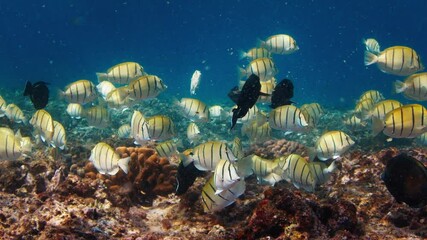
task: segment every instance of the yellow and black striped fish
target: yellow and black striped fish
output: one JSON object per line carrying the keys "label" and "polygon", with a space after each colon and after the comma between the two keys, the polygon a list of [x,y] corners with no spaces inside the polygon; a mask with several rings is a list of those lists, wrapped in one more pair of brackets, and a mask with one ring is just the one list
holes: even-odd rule
{"label": "yellow and black striped fish", "polygon": [[19,132],[15,135],[13,134],[13,130],[11,129],[5,128],[1,128],[0,133],[0,160],[15,160],[22,156],[26,153],[30,153],[31,151],[31,142],[27,139],[29,138],[22,138]]}
{"label": "yellow and black striped fish", "polygon": [[128,124],[124,124],[118,128],[118,132],[117,135],[119,138],[129,138],[130,136],[131,130],[131,126]]}
{"label": "yellow and black striped fish", "polygon": [[268,121],[260,125],[255,121],[252,122],[246,123],[245,123],[242,128],[242,135],[247,136],[249,139],[251,143],[260,143],[265,141],[271,138],[271,129]]}
{"label": "yellow and black striped fish", "polygon": [[357,103],[354,110],[353,114],[359,118],[363,119],[363,114],[369,112],[375,105],[375,104],[374,100],[370,98],[367,98],[358,102]]}
{"label": "yellow and black striped fish", "polygon": [[134,111],[134,112],[131,119],[130,130],[130,136],[134,138],[135,142],[135,144],[142,145],[146,143],[146,142],[150,140],[149,129],[148,124],[146,120],[143,116],[141,112],[137,111]]}
{"label": "yellow and black striped fish", "polygon": [[382,131],[386,135],[393,138],[413,138],[419,136],[427,131],[427,111],[422,105],[416,104],[409,104],[395,109],[387,113],[383,121],[379,119],[374,117],[372,125],[373,131],[374,136]]}
{"label": "yellow and black striped fish", "polygon": [[261,92],[268,95],[260,95],[257,102],[262,103],[270,103],[271,101],[271,96],[276,85],[276,80],[274,77],[266,81],[260,82],[261,86],[261,88],[260,92]]}
{"label": "yellow and black striped fish", "polygon": [[40,109],[35,112],[30,120],[30,124],[34,127],[40,136],[43,142],[47,142],[50,145],[54,134],[54,128],[53,119],[49,113],[45,110],[44,109]]}
{"label": "yellow and black striped fish", "polygon": [[376,39],[370,38],[366,39],[364,39],[363,42],[365,44],[366,48],[366,50],[375,54],[379,54],[380,52],[380,46]]}
{"label": "yellow and black striped fish", "polygon": [[218,163],[221,159],[225,159],[233,162],[237,160],[233,153],[224,142],[220,141],[208,141],[197,146],[193,148],[193,149],[189,154],[188,159],[189,157],[189,162],[193,161],[196,168],[202,171],[214,171]]}
{"label": "yellow and black striped fish", "polygon": [[247,51],[248,52],[241,51],[240,54],[240,59],[242,59],[246,58],[250,60],[253,60],[259,58],[271,58],[271,52],[266,49],[267,48],[260,47],[258,48],[253,48]]}
{"label": "yellow and black striped fish", "polygon": [[308,124],[306,119],[301,111],[296,107],[292,105],[284,105],[273,109],[270,113],[269,120],[270,128],[285,131],[293,131],[298,132],[305,131]]}
{"label": "yellow and black striped fish", "polygon": [[[282,180],[282,178],[281,174],[278,174],[277,171],[280,168],[278,160],[271,160],[262,158],[256,155],[251,155],[251,166],[253,173],[257,176],[258,182],[259,183],[261,184],[268,183],[273,186],[276,183]],[[240,162],[239,164],[239,168],[241,166]]]}
{"label": "yellow and black striped fish", "polygon": [[80,104],[76,103],[69,103],[67,107],[66,111],[70,116],[71,118],[80,119],[83,113],[83,108]]}
{"label": "yellow and black striped fish", "polygon": [[244,157],[243,146],[240,139],[241,138],[235,137],[233,141],[232,148],[231,150],[234,156],[238,159],[240,159]]}
{"label": "yellow and black striped fish", "polygon": [[316,126],[318,123],[321,117],[323,116],[324,112],[323,108],[321,107],[319,103],[312,103],[308,104],[305,104],[300,107],[300,110],[303,114],[309,126]]}
{"label": "yellow and black striped fish", "polygon": [[408,76],[424,69],[424,67],[419,56],[414,49],[408,47],[402,46],[393,46],[395,47],[390,47],[381,52],[377,55],[369,51],[365,51],[365,57],[364,62],[366,66],[376,63],[379,69],[384,72],[390,74],[401,76]]}
{"label": "yellow and black striped fish", "polygon": [[413,74],[406,78],[404,82],[398,81],[395,82],[395,89],[396,93],[402,93],[403,91],[404,96],[409,99],[419,101],[427,101],[427,72],[422,72],[424,73]]}
{"label": "yellow and black striped fish", "polygon": [[179,107],[180,106],[184,115],[185,116],[191,120],[197,122],[208,122],[209,120],[209,109],[207,105],[203,102],[197,99],[191,98],[183,98],[177,103]]}
{"label": "yellow and black striped fish", "polygon": [[111,120],[109,110],[101,106],[95,106],[90,108],[89,108],[83,112],[83,115],[86,119],[89,125],[98,128],[105,128],[109,126]]}
{"label": "yellow and black striped fish", "polygon": [[278,35],[274,35],[267,38],[266,41],[261,41],[261,47],[264,47],[270,51],[270,52],[278,54],[290,54],[300,49],[298,47],[294,38],[289,35],[283,34],[276,34]]}
{"label": "yellow and black striped fish", "polygon": [[294,186],[299,189],[301,187],[307,191],[314,192],[316,184],[316,180],[314,176],[310,169],[308,161],[304,158],[297,154],[291,154],[284,160],[285,164],[282,166],[284,178],[289,182],[293,183]]}
{"label": "yellow and black striped fish", "polygon": [[240,79],[246,79],[253,74],[254,74],[259,77],[261,82],[266,81],[270,79],[276,75],[278,71],[272,59],[268,58],[257,58],[259,59],[252,60],[246,68],[246,69],[243,68],[239,68],[239,73]]}
{"label": "yellow and black striped fish", "polygon": [[215,194],[218,194],[228,189],[238,182],[240,179],[239,174],[238,176],[237,171],[235,163],[228,161],[230,160],[221,159],[218,163],[214,171],[214,180],[215,186],[217,190],[216,190]]}
{"label": "yellow and black striped fish", "polygon": [[315,147],[316,154],[319,159],[323,161],[330,159],[336,159],[345,152],[352,146],[356,143],[351,139],[349,135],[341,131],[330,131],[323,134],[317,141]]}
{"label": "yellow and black striped fish", "polygon": [[238,197],[244,193],[246,185],[245,186],[245,181],[239,181],[234,185],[228,189],[223,191],[218,194],[214,193],[218,190],[216,189],[213,175],[205,184],[202,190],[201,198],[203,207],[205,212],[215,212],[219,211],[235,202]]}
{"label": "yellow and black striped fish", "polygon": [[96,144],[94,148],[92,149],[90,158],[89,159],[94,165],[97,170],[102,174],[115,175],[121,168],[127,175],[128,171],[128,164],[130,160],[130,157],[120,159],[120,157],[111,146],[103,142],[99,142],[101,143]]}
{"label": "yellow and black striped fish", "polygon": [[5,116],[7,105],[6,101],[4,100],[2,96],[0,96],[0,117],[1,117]]}
{"label": "yellow and black striped fish", "polygon": [[145,75],[147,76],[143,76],[139,77],[131,82],[127,88],[128,88],[128,94],[131,99],[135,99],[138,100],[154,98],[158,96],[161,92],[165,91],[167,87],[159,77],[154,75]]}
{"label": "yellow and black striped fish", "polygon": [[194,122],[190,122],[187,128],[187,137],[191,145],[192,144],[198,142],[200,140],[201,136],[199,128]]}
{"label": "yellow and black striped fish", "polygon": [[365,91],[359,98],[359,102],[364,100],[367,99],[372,99],[374,103],[378,103],[379,101],[384,100],[384,98],[382,94],[379,91],[375,90],[367,90],[369,91]]}
{"label": "yellow and black striped fish", "polygon": [[128,84],[133,80],[141,76],[146,75],[143,68],[139,63],[133,62],[125,62],[118,64],[108,69],[106,73],[96,73],[98,78],[99,83],[100,82],[104,81],[108,81],[119,84]]}
{"label": "yellow and black striped fish", "polygon": [[179,153],[177,149],[177,145],[173,140],[169,140],[158,144],[155,148],[156,152],[157,152],[158,156],[168,158],[173,156],[177,156]]}
{"label": "yellow and black striped fish", "polygon": [[157,115],[146,119],[148,126],[148,133],[150,137],[150,139],[158,141],[161,141],[169,139],[174,137],[176,132],[174,123],[173,123],[172,119],[166,116],[162,115]]}
{"label": "yellow and black striped fish", "polygon": [[364,127],[366,126],[366,122],[362,121],[361,119],[354,115],[352,115],[343,120],[343,123],[352,129],[354,129],[361,126]]}
{"label": "yellow and black striped fish", "polygon": [[385,101],[378,102],[378,103],[374,105],[372,109],[366,113],[362,113],[362,116],[364,120],[369,119],[373,117],[375,117],[379,119],[384,120],[385,115],[389,112],[399,107],[403,106],[401,103],[395,100],[383,100]]}
{"label": "yellow and black striped fish", "polygon": [[12,103],[13,104],[8,104],[5,111],[5,114],[11,122],[21,123],[25,124],[27,123],[27,119],[24,114],[22,110],[16,105]]}
{"label": "yellow and black striped fish", "polygon": [[336,169],[335,162],[334,160],[328,167],[324,162],[312,162],[308,163],[312,174],[315,179],[317,185],[321,185],[325,183],[329,180],[331,173]]}
{"label": "yellow and black striped fish", "polygon": [[54,120],[53,121],[54,133],[52,138],[51,145],[56,148],[57,147],[63,150],[65,149],[67,141],[66,138],[66,133],[64,128],[62,124]]}
{"label": "yellow and black striped fish", "polygon": [[64,91],[60,91],[60,97],[65,98],[65,100],[69,103],[78,103],[83,105],[87,103],[89,103],[93,101],[97,98],[97,92],[95,86],[91,81],[87,80],[78,80],[66,86]]}

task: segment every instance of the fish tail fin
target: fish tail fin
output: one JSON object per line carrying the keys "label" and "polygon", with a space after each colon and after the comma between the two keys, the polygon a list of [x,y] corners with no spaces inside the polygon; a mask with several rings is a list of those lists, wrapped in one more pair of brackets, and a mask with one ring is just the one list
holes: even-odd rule
{"label": "fish tail fin", "polygon": [[257,46],[261,47],[266,48],[266,42],[260,39],[257,39]]}
{"label": "fish tail fin", "polygon": [[240,67],[238,67],[238,78],[241,79],[246,78],[247,73],[245,69]]}
{"label": "fish tail fin", "polygon": [[248,57],[248,56],[247,52],[245,52],[242,50],[240,50],[239,53],[239,59],[244,59]]}
{"label": "fish tail fin", "polygon": [[237,161],[237,174],[243,179],[253,174],[252,163],[252,157],[254,156],[253,154],[242,158]]}
{"label": "fish tail fin", "polygon": [[372,116],[372,135],[375,136],[379,134],[385,127],[385,126],[384,122],[380,119],[374,116],[373,118]]}
{"label": "fish tail fin", "polygon": [[65,92],[59,89],[57,91],[57,97],[60,101],[64,100],[65,96]]}
{"label": "fish tail fin", "polygon": [[127,175],[128,171],[128,166],[130,159],[130,157],[126,157],[126,158],[119,159],[118,164],[118,165]]}
{"label": "fish tail fin", "polygon": [[371,112],[369,111],[371,110],[366,109],[362,109],[361,113],[360,114],[361,119],[360,117],[360,119],[365,121],[366,120],[367,120],[373,116]]}
{"label": "fish tail fin", "polygon": [[396,80],[394,84],[395,93],[400,93],[404,91],[405,91],[406,87],[407,88],[404,82],[397,80]]}
{"label": "fish tail fin", "polygon": [[308,154],[310,162],[311,161],[312,161],[316,158],[317,154],[316,149],[313,147],[307,147]]}
{"label": "fish tail fin", "polygon": [[332,162],[328,167],[323,170],[323,173],[326,174],[331,173],[336,169],[336,165],[335,162],[337,161],[332,161]]}
{"label": "fish tail fin", "polygon": [[26,84],[24,91],[23,96],[26,96],[31,95],[33,88],[33,86],[30,81],[27,81]]}
{"label": "fish tail fin", "polygon": [[99,83],[103,81],[107,81],[108,79],[108,77],[107,73],[96,73],[98,80]]}
{"label": "fish tail fin", "polygon": [[376,63],[378,60],[378,56],[371,52],[366,50],[364,56],[364,62],[365,66],[366,66]]}

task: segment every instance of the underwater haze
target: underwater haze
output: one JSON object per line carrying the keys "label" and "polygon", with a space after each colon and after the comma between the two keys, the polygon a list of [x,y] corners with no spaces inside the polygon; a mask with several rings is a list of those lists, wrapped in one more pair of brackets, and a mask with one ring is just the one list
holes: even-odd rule
{"label": "underwater haze", "polygon": [[397,45],[409,46],[417,51],[421,58],[427,55],[425,36],[427,20],[424,16],[427,2],[422,0],[404,1],[315,1],[173,1],[70,1],[28,1],[19,0],[0,2],[1,29],[0,68],[1,76],[0,87],[23,88],[27,80],[34,81],[43,80],[59,88],[79,79],[87,79],[97,83],[96,72],[104,72],[110,67],[121,62],[132,61],[140,63],[146,71],[156,73],[168,86],[167,96],[188,97],[191,76],[196,69],[203,73],[197,97],[208,102],[226,97],[228,91],[238,82],[237,67],[248,63],[239,59],[239,51],[246,51],[256,46],[258,40],[280,33],[292,35],[300,49],[292,55],[276,55],[274,59],[279,72],[276,76],[278,80],[289,78],[294,82],[295,88],[294,102],[315,102],[331,107],[352,107],[362,92],[371,89],[379,90],[388,98],[392,97],[405,102],[406,100],[392,93],[393,82],[404,78],[382,73],[376,66],[363,66],[364,45],[361,39],[374,38],[380,43],[381,49]]}

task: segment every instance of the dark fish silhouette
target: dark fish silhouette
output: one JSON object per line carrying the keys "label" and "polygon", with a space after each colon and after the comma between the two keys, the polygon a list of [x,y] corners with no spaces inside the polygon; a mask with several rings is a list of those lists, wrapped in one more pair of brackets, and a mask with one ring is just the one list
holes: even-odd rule
{"label": "dark fish silhouette", "polygon": [[194,162],[192,162],[188,165],[185,168],[182,161],[181,161],[178,167],[177,174],[177,180],[176,195],[181,195],[185,193],[192,185],[197,177],[202,175],[204,172],[199,170],[194,166]]}
{"label": "dark fish silhouette", "polygon": [[[245,116],[249,110],[249,109],[253,107],[257,101],[259,96],[262,94],[260,92],[261,86],[259,77],[254,74],[251,74],[243,86],[242,89],[238,95],[237,102],[236,100],[237,108],[233,108],[232,125],[230,129],[230,131],[234,127],[236,123],[238,118],[241,118]],[[232,91],[235,90],[233,87]]]}
{"label": "dark fish silhouette", "polygon": [[228,96],[236,105],[237,103],[239,98],[240,92],[239,88],[237,87],[239,86],[236,86],[234,87],[229,91]]}
{"label": "dark fish silhouette", "polygon": [[289,100],[293,97],[294,93],[294,86],[291,80],[287,79],[283,79],[280,83],[276,85],[272,93],[271,98],[271,103],[270,107],[274,109],[280,106],[287,105],[291,105],[293,102]]}
{"label": "dark fish silhouette", "polygon": [[47,105],[49,97],[49,90],[47,86],[48,83],[42,81],[36,82],[34,85],[30,83],[32,82],[27,81],[26,84],[23,96],[29,96],[36,110],[37,109],[43,109]]}
{"label": "dark fish silhouette", "polygon": [[403,153],[393,158],[388,161],[384,172],[381,177],[389,191],[398,203],[404,202],[411,207],[417,208],[425,206],[427,203],[427,168],[418,160]]}

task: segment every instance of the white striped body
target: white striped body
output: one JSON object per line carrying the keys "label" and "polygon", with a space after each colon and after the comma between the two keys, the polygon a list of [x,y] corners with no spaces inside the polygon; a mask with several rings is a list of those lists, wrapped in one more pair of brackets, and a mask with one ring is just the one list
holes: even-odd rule
{"label": "white striped body", "polygon": [[250,75],[254,74],[258,76],[259,77],[261,82],[266,81],[274,77],[277,73],[278,72],[276,67],[272,59],[268,58],[257,58],[259,59],[252,60],[246,68],[247,69],[240,69],[240,74],[241,78],[247,79]]}
{"label": "white striped body", "polygon": [[182,98],[178,104],[181,108],[183,114],[188,118],[193,121],[198,122],[208,122],[209,120],[209,109],[205,103],[197,99],[191,98]]}
{"label": "white striped body", "polygon": [[382,94],[379,91],[375,90],[367,90],[369,91],[365,91],[359,98],[359,102],[364,100],[367,99],[372,99],[374,103],[378,103],[379,101],[384,100],[384,98]]}
{"label": "white striped body", "polygon": [[139,77],[131,82],[128,87],[128,91],[129,97],[135,100],[140,100],[154,98],[156,97],[167,88],[167,87],[160,78],[154,75],[145,75],[147,76],[143,76]]}
{"label": "white striped body", "polygon": [[239,181],[228,189],[218,194],[214,193],[218,190],[216,189],[213,175],[205,184],[202,190],[201,199],[203,207],[205,212],[215,212],[219,211],[235,202],[236,199],[245,192],[245,181]]}
{"label": "white striped body", "polygon": [[364,115],[364,119],[368,119],[374,117],[378,118],[379,119],[384,120],[385,117],[387,113],[393,110],[402,106],[403,106],[401,103],[395,100],[386,100],[379,102],[376,104],[374,106],[368,113],[369,114]]}
{"label": "white striped body", "polygon": [[347,151],[350,147],[354,145],[355,142],[351,139],[349,135],[341,131],[330,131],[323,134],[317,141],[315,146],[315,150],[318,158],[323,161],[330,159],[335,159]]}
{"label": "white striped body", "polygon": [[283,174],[285,179],[293,184],[297,188],[302,188],[310,192],[314,192],[316,184],[316,180],[313,175],[310,169],[309,164],[306,159],[297,154],[290,154],[286,159],[284,164],[282,168],[284,170]]}
{"label": "white striped body", "polygon": [[251,143],[260,143],[265,141],[271,138],[271,129],[269,123],[270,122],[264,122],[266,123],[260,125],[255,121],[253,122],[249,122],[244,124],[242,128],[242,135],[244,135],[248,137]]}
{"label": "white striped body", "polygon": [[24,123],[24,125],[27,121],[27,120],[24,114],[20,108],[16,105],[12,103],[13,104],[8,104],[5,111],[5,115],[9,118],[10,121],[20,123]]}
{"label": "white striped body", "polygon": [[238,159],[240,159],[244,157],[244,153],[242,144],[240,138],[236,137],[235,137],[233,141],[232,148],[231,150],[234,156]]}
{"label": "white striped body", "polygon": [[68,103],[78,103],[83,105],[87,103],[89,103],[93,101],[97,98],[97,92],[95,86],[91,81],[87,80],[79,80],[70,84],[65,88],[64,92],[61,92],[61,94],[65,99]]}
{"label": "white striped body", "polygon": [[399,93],[403,92],[404,96],[409,99],[419,101],[427,101],[427,72],[422,72],[424,73],[413,74],[406,78],[404,82],[396,81],[395,85],[395,89],[397,93]]}
{"label": "white striped body", "polygon": [[308,163],[312,174],[315,180],[317,185],[321,185],[325,183],[329,180],[331,174],[335,169],[335,161],[331,163],[332,164],[328,167],[324,162],[312,162]]}
{"label": "white striped body", "polygon": [[54,132],[51,143],[52,146],[56,148],[57,147],[63,150],[65,149],[67,140],[66,139],[66,133],[64,128],[62,124],[54,120],[53,122]]}
{"label": "white striped body", "polygon": [[370,98],[366,98],[366,99],[359,101],[356,105],[354,111],[354,115],[356,115],[358,117],[363,119],[363,114],[369,112],[375,106],[375,102]]}
{"label": "white striped body", "polygon": [[276,35],[270,36],[266,41],[261,43],[261,46],[264,47],[271,52],[277,54],[290,54],[298,50],[299,50],[299,48],[296,43],[296,42],[290,35],[282,34],[278,34]]}
{"label": "white striped body", "polygon": [[221,120],[226,119],[227,115],[227,113],[222,107],[218,105],[214,105],[214,106],[209,107],[209,117],[212,119],[217,119]]}
{"label": "white striped body", "polygon": [[168,158],[173,156],[177,156],[179,152],[178,152],[176,143],[172,140],[170,140],[158,144],[155,148],[156,152],[157,152],[158,156]]}
{"label": "white striped body", "polygon": [[89,125],[98,128],[105,128],[109,126],[110,122],[110,115],[107,109],[101,106],[94,106],[84,111],[84,116],[86,119]]}
{"label": "white striped body", "polygon": [[231,187],[239,181],[240,181],[240,177],[237,173],[237,171],[236,167],[234,163],[229,161],[230,160],[221,159],[216,166],[215,170],[214,171],[214,180],[215,186],[217,190],[214,194],[218,194],[225,190],[229,189]]}
{"label": "white striped body", "polygon": [[148,130],[148,124],[146,120],[143,116],[141,112],[137,111],[134,111],[133,115],[132,115],[130,127],[131,128],[130,132],[130,136],[134,138],[135,142],[135,144],[141,145],[146,143],[146,142],[150,140],[150,136]]}
{"label": "white striped body", "polygon": [[365,45],[367,51],[368,51],[375,54],[379,54],[380,52],[380,46],[376,39],[370,38],[367,39],[363,41]]}
{"label": "white striped body", "polygon": [[225,159],[233,162],[237,160],[233,153],[224,142],[218,141],[208,141],[197,146],[193,148],[193,150],[189,157],[193,160],[196,168],[202,171],[214,171],[218,163],[221,159]]}
{"label": "white striped body", "polygon": [[269,119],[270,127],[277,130],[297,132],[305,131],[308,124],[302,112],[296,107],[292,105],[284,105],[273,109],[270,113]]}
{"label": "white striped body", "polygon": [[48,142],[46,143],[51,144],[53,138],[54,132],[54,127],[53,120],[51,116],[46,110],[40,109],[35,112],[30,120],[30,123],[38,133],[43,141],[44,142]]}
{"label": "white striped body", "polygon": [[6,134],[2,131],[0,135],[0,160],[15,160],[19,158],[22,154],[21,145],[20,141],[12,134]]}
{"label": "white striped body", "polygon": [[321,117],[323,116],[324,112],[320,104],[316,103],[311,103],[309,104],[305,104],[300,107],[300,110],[303,114],[309,126],[316,126],[318,123]]}
{"label": "white striped body", "polygon": [[381,52],[377,55],[368,51],[365,52],[365,65],[376,63],[379,69],[384,72],[390,74],[401,76],[408,76],[424,69],[423,65],[418,54],[411,48],[403,46],[393,46],[395,47],[390,47]]}
{"label": "white striped body", "polygon": [[200,140],[201,136],[199,128],[194,122],[190,122],[187,128],[187,137],[190,143],[191,144],[192,144]]}
{"label": "white striped body", "polygon": [[131,130],[131,126],[128,124],[124,124],[118,128],[118,137],[121,138],[129,138],[130,136]]}
{"label": "white striped body", "polygon": [[83,108],[80,104],[76,103],[69,103],[67,107],[66,112],[69,114],[71,118],[80,119],[82,116],[83,112]]}
{"label": "white striped body", "polygon": [[279,167],[278,161],[274,160],[264,159],[256,155],[252,155],[251,160],[251,166],[253,173],[257,176],[258,182],[258,183],[263,184],[266,182],[273,186],[276,183],[282,180],[282,176],[276,172]]}
{"label": "white striped body", "polygon": [[124,87],[120,87],[113,90],[107,95],[105,99],[108,104],[108,107],[116,109],[119,109],[131,105],[131,101],[132,102],[128,95],[128,89],[125,85]]}
{"label": "white striped body", "polygon": [[260,47],[258,48],[253,48],[249,50],[246,52],[242,52],[240,55],[241,59],[246,58],[249,60],[254,60],[260,58],[271,58],[271,52],[266,49],[267,48]]}
{"label": "white striped body", "polygon": [[162,115],[158,115],[146,119],[148,126],[148,133],[150,137],[150,139],[158,141],[161,141],[169,139],[174,137],[176,132],[174,123],[173,123],[172,119],[166,116]]}
{"label": "white striped body", "polygon": [[101,81],[96,87],[99,94],[105,99],[106,99],[107,95],[112,91],[116,89],[116,88],[111,82],[107,81]]}
{"label": "white striped body", "polygon": [[2,96],[0,96],[0,117],[1,117],[5,116],[6,112],[7,104],[5,100],[4,100]]}
{"label": "white striped body", "polygon": [[131,157],[120,159],[119,155],[115,151],[112,147],[107,144],[103,142],[100,142],[92,149],[90,158],[89,159],[94,165],[97,170],[102,174],[114,175],[118,172],[120,168],[126,173],[128,172],[128,163]]}
{"label": "white striped body", "polygon": [[[384,134],[390,137],[395,138],[413,138],[419,136],[427,131],[427,111],[422,105],[416,104],[410,104],[395,109],[386,114],[385,119],[382,123],[383,125],[379,125],[382,121],[374,118],[373,126],[375,134],[379,131],[374,129],[382,130]],[[380,121],[380,123],[377,122]]]}
{"label": "white striped body", "polygon": [[143,67],[138,63],[134,62],[124,62],[119,64],[118,64],[108,69],[106,73],[97,73],[99,83],[100,82],[105,81],[109,81],[113,83],[122,84],[128,84],[133,80],[137,78],[146,74],[144,71]]}
{"label": "white striped body", "polygon": [[261,88],[260,92],[265,94],[269,94],[270,96],[262,96],[260,95],[257,102],[262,103],[269,103],[271,102],[271,95],[274,89],[276,84],[275,82],[275,78],[274,77],[264,82],[260,82],[261,84]]}
{"label": "white striped body", "polygon": [[366,126],[366,123],[361,120],[361,119],[354,115],[349,116],[351,117],[346,118],[343,122],[344,124],[353,129],[358,128],[356,127]]}

